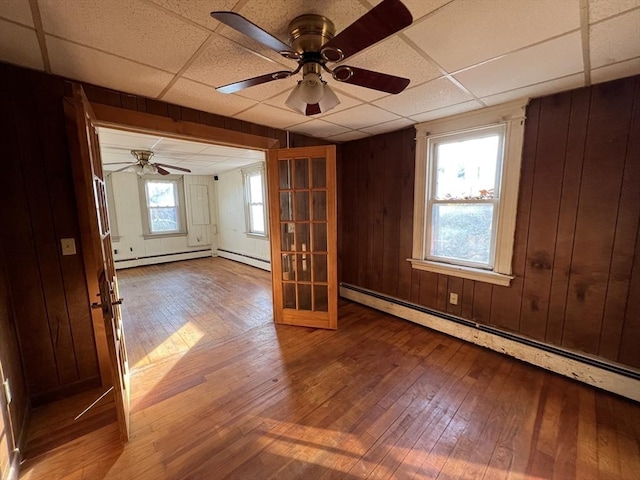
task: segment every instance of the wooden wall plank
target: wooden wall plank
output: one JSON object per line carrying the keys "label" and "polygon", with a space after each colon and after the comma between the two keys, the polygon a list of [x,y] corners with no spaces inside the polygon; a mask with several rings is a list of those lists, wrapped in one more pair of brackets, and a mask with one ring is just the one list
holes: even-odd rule
{"label": "wooden wall plank", "polygon": [[370,270],[370,284],[369,288],[376,291],[383,291],[383,284],[382,277],[383,273],[384,235],[383,221],[384,217],[384,200],[383,196],[385,164],[387,160],[387,142],[388,136],[378,136],[375,142],[373,153],[371,157],[372,164],[370,207],[372,215],[370,227],[371,249],[369,258]]}
{"label": "wooden wall plank", "polygon": [[413,214],[415,147],[415,129],[411,127],[400,132],[400,148],[394,155],[394,162],[400,171],[401,181],[397,194],[400,198],[399,241],[397,260],[399,264],[398,271],[397,297],[406,300],[411,300],[411,295],[413,272],[411,265],[407,260],[412,257]]}
{"label": "wooden wall plank", "polygon": [[383,225],[382,240],[383,247],[382,258],[382,292],[393,297],[398,297],[399,264],[398,253],[400,246],[401,197],[399,193],[401,192],[402,172],[395,158],[401,153],[402,136],[400,131],[386,137],[388,141],[386,146],[387,150],[383,158],[383,172],[381,180]]}
{"label": "wooden wall plank", "polygon": [[[496,294],[492,298],[490,324],[498,327],[517,332],[520,328],[520,316],[526,259],[527,242],[529,231],[529,215],[532,197],[534,170],[537,146],[540,117],[541,100],[537,99],[530,102],[527,109],[519,190],[513,258],[512,263],[512,272],[515,277],[512,281],[510,287],[495,286]],[[474,298],[474,307],[477,302]]]}
{"label": "wooden wall plank", "polygon": [[420,278],[419,283],[419,296],[418,300],[419,304],[433,309],[437,309],[438,289],[438,274],[432,272],[420,271],[419,274]]}
{"label": "wooden wall plank", "polygon": [[598,350],[616,223],[615,213],[618,207],[631,115],[631,97],[634,87],[633,78],[594,86],[592,90],[592,97],[576,226],[563,342],[564,346],[594,353]]}
{"label": "wooden wall plank", "polygon": [[[357,149],[355,149],[344,146],[342,149],[342,153],[340,161],[341,166],[339,187],[341,191],[341,196],[342,202],[337,205],[340,212],[340,231],[343,232],[349,230],[358,224],[359,198],[357,194],[357,188],[351,188],[348,179],[356,180],[358,175],[358,166]],[[339,235],[342,248],[339,254],[342,275],[340,281],[352,284],[358,284],[358,257],[359,243],[357,235]]]}
{"label": "wooden wall plank", "polygon": [[472,320],[485,324],[489,324],[491,316],[492,298],[492,291],[493,285],[481,282],[475,282],[474,289],[472,317]]}
{"label": "wooden wall plank", "polygon": [[571,97],[572,102],[567,142],[565,163],[562,182],[562,189],[556,239],[556,253],[553,264],[547,323],[546,340],[553,344],[561,344],[563,331],[574,237],[581,179],[582,175],[582,169],[590,103],[591,89],[585,88],[572,92]]}
{"label": "wooden wall plank", "polygon": [[520,332],[535,339],[545,339],[549,296],[555,252],[556,237],[562,187],[562,180],[564,168],[567,137],[571,108],[571,96],[564,94],[552,95],[541,100],[539,125],[531,202],[529,217],[529,230],[520,317]]}
{"label": "wooden wall plank", "polygon": [[448,299],[447,300],[448,286],[448,282],[449,276],[445,275],[438,274],[437,285],[437,290],[436,309],[440,311],[447,311]]}
{"label": "wooden wall plank", "polygon": [[464,279],[463,284],[463,292],[461,298],[461,307],[460,316],[467,319],[471,319],[473,310],[473,302],[474,290],[475,282],[468,279]]}

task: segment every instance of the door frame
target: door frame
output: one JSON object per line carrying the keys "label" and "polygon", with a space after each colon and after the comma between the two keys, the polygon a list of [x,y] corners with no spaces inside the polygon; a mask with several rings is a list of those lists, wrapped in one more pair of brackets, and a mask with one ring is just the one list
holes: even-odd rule
{"label": "door frame", "polygon": [[[160,134],[171,138],[195,141],[201,143],[254,149],[263,151],[265,155],[265,168],[268,168],[268,151],[280,148],[280,141],[274,138],[245,133],[213,126],[170,118],[108,105],[90,102],[96,118],[95,126],[104,127],[144,134]],[[111,383],[110,357],[107,348],[106,332],[103,324],[92,315],[95,338],[102,384],[106,385]],[[93,202],[93,198],[77,200],[81,202],[88,201]],[[267,201],[270,194],[267,186]],[[272,239],[270,235],[269,240],[271,246]]]}

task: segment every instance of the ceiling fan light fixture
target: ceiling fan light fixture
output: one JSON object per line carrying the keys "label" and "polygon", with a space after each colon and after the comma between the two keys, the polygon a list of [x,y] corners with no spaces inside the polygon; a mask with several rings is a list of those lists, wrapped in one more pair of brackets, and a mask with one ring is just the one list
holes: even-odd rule
{"label": "ceiling fan light fixture", "polygon": [[306,74],[300,84],[300,97],[306,104],[317,104],[322,99],[324,92],[324,85],[319,75],[311,72]]}
{"label": "ceiling fan light fixture", "polygon": [[148,163],[146,163],[146,164],[142,166],[141,173],[142,174],[157,174],[158,170],[156,166],[152,164]]}
{"label": "ceiling fan light fixture", "polygon": [[[297,85],[292,91],[285,103],[291,109],[304,115],[313,115],[319,113],[323,113],[334,108],[341,102],[333,90],[324,82],[320,78],[317,74],[309,73],[305,76],[305,80],[299,81]],[[310,88],[320,90],[320,96],[315,92],[309,95],[304,82],[311,75],[316,76],[311,81],[316,82],[316,78],[320,81]],[[315,106],[312,108],[307,108],[310,106]]]}
{"label": "ceiling fan light fixture", "polygon": [[333,90],[326,83],[324,86],[324,93],[322,99],[318,103],[321,113],[328,111],[336,107],[340,102],[339,98]]}

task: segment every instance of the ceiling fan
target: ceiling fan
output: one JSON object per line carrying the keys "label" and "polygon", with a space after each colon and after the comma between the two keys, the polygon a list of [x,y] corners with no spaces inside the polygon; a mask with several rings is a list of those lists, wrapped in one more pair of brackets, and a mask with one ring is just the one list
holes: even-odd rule
{"label": "ceiling fan", "polygon": [[184,172],[191,173],[191,170],[184,168],[166,164],[158,163],[151,163],[150,160],[153,156],[154,152],[150,150],[130,150],[131,154],[135,157],[136,161],[134,162],[125,162],[107,163],[104,165],[115,165],[128,164],[126,166],[116,170],[114,172],[120,172],[126,170],[131,170],[135,172],[139,175],[152,174],[158,173],[162,175],[168,175],[171,173],[165,168],[168,168]]}
{"label": "ceiling fan", "polygon": [[327,64],[341,61],[358,52],[394,34],[412,23],[412,15],[400,0],[384,0],[337,35],[333,23],[326,17],[314,14],[301,15],[290,22],[288,28],[291,45],[286,44],[237,13],[225,11],[213,11],[210,16],[279,53],[284,57],[298,62],[298,67],[291,71],[279,71],[244,80],[216,88],[220,93],[234,93],[243,89],[276,80],[288,78],[302,71],[303,77],[285,102],[292,109],[306,115],[312,115],[328,111],[340,103],[338,97],[322,78],[323,71],[328,72],[337,81],[394,94],[400,93],[409,85],[410,79],[341,64],[332,69]]}

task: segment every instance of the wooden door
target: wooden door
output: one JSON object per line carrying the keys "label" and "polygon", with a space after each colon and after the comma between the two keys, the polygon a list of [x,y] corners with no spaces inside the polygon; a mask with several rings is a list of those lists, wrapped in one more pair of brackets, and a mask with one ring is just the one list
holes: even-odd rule
{"label": "wooden door", "polygon": [[270,150],[267,168],[269,195],[274,317],[276,323],[332,329],[337,329],[337,307],[338,295],[337,272],[336,165],[335,146],[326,146]]}
{"label": "wooden door", "polygon": [[78,211],[81,234],[81,244],[89,296],[91,303],[91,311],[103,384],[113,385],[118,419],[123,443],[129,439],[129,405],[130,401],[129,372],[125,340],[117,281],[113,257],[105,186],[94,114],[81,86],[73,84],[73,98],[65,98],[65,113]]}

